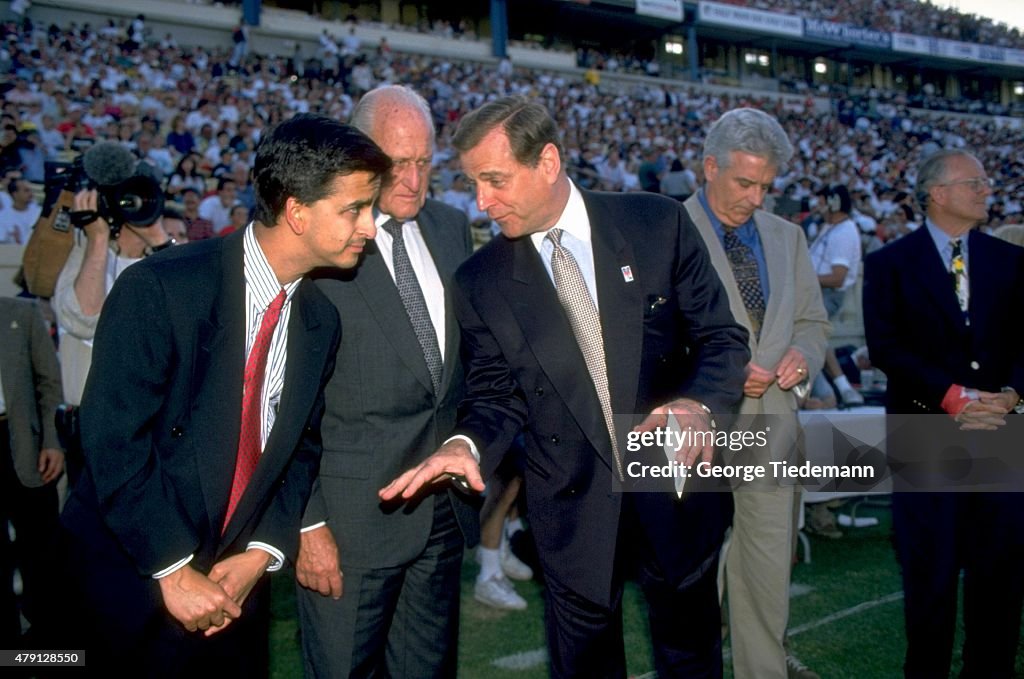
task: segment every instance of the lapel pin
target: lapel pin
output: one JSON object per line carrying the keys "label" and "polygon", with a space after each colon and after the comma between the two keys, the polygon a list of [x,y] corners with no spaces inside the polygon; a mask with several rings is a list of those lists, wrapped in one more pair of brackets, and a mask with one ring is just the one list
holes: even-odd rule
{"label": "lapel pin", "polygon": [[12,320],[11,325],[11,329],[18,329],[19,326],[16,320]]}
{"label": "lapel pin", "polygon": [[624,266],[620,268],[625,282],[630,283],[628,282],[633,282],[634,278],[630,266]]}

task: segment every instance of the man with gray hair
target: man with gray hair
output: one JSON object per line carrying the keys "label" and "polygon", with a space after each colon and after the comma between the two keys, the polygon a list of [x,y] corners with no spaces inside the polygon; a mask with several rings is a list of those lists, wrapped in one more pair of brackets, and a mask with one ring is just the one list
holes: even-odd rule
{"label": "man with gray hair", "polygon": [[[987,202],[994,188],[978,158],[963,150],[941,150],[924,159],[918,171],[916,192],[927,218],[924,226],[866,257],[863,293],[865,332],[872,363],[887,373],[886,413],[890,415],[928,415],[932,417],[889,417],[887,447],[893,470],[904,469],[893,481],[925,476],[908,472],[905,463],[926,460],[957,461],[982,447],[981,460],[997,462],[1000,449],[1019,454],[1019,437],[999,447],[995,432],[1007,426],[1007,415],[1024,412],[1024,357],[1019,312],[1024,306],[1024,250],[975,229],[988,219]],[[919,484],[914,493],[902,482],[893,494],[894,544],[902,572],[907,649],[904,668],[906,678],[950,676],[959,586],[963,570],[964,634],[962,677],[1014,677],[1024,590],[1024,495],[1018,492],[926,492]],[[976,480],[977,466],[968,478],[955,477],[958,484]]]}
{"label": "man with gray hair", "polygon": [[434,148],[434,131],[429,107],[420,95],[403,86],[383,86],[365,94],[353,112],[352,123],[376,142],[393,161],[375,206],[376,240],[368,245],[359,268],[353,271],[329,270],[317,282],[344,319],[345,340],[337,352],[337,369],[325,389],[325,413],[321,429],[324,450],[319,479],[306,512],[297,566],[299,615],[307,677],[455,677],[456,671],[460,576],[464,546],[477,543],[479,531],[476,501],[447,484],[439,484],[416,504],[381,503],[376,491],[403,469],[420,463],[442,443],[452,429],[464,388],[459,331],[446,290],[455,268],[473,252],[466,215],[427,196]]}
{"label": "man with gray hair", "polygon": [[[772,428],[768,446],[725,455],[750,456],[741,463],[769,467],[769,461],[794,461],[799,437],[797,392],[823,364],[829,325],[803,231],[798,226],[759,208],[779,171],[794,151],[778,121],[757,109],[743,108],[726,112],[711,127],[705,140],[703,161],[705,186],[684,203],[687,213],[705,241],[712,263],[722,279],[735,319],[748,330],[750,355],[737,427]],[[763,679],[809,679],[818,677],[789,655],[784,645],[789,606],[789,587],[796,512],[800,498],[799,488],[767,478],[735,487],[733,528],[724,559],[735,676]]]}

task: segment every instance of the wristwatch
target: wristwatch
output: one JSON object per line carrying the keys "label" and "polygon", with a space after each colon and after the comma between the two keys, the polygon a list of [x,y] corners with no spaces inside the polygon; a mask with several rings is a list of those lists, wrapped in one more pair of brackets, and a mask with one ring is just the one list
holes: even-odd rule
{"label": "wristwatch", "polygon": [[1017,391],[1013,387],[1005,386],[1000,391],[1004,393],[1013,392],[1018,394],[1018,400],[1012,408],[1012,410],[1018,414],[1024,414],[1024,397],[1021,397]]}
{"label": "wristwatch", "polygon": [[176,244],[176,240],[171,236],[167,241],[159,245],[153,246],[150,247],[150,253],[154,254],[161,251],[166,249]]}

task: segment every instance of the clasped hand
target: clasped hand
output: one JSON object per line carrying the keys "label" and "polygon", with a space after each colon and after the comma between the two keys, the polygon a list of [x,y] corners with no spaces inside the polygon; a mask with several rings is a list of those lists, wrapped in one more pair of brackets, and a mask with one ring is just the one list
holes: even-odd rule
{"label": "clasped hand", "polygon": [[201,630],[207,637],[225,629],[231,622],[241,616],[242,604],[270,563],[270,555],[265,551],[254,549],[229,557],[214,565],[208,576],[188,565],[158,580],[165,606],[170,614],[190,632]]}

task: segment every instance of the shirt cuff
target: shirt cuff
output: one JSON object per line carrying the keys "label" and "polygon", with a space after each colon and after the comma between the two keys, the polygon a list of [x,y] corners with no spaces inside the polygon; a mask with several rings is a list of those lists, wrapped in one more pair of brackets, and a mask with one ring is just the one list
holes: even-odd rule
{"label": "shirt cuff", "polygon": [[958,416],[969,404],[977,399],[977,394],[973,390],[969,390],[960,385],[954,384],[949,387],[941,402],[940,406],[945,412],[954,417]]}
{"label": "shirt cuff", "polygon": [[322,521],[309,526],[300,529],[300,533],[306,533],[326,525],[326,521]]}
{"label": "shirt cuff", "polygon": [[480,454],[476,445],[470,438],[464,435],[458,434],[451,437],[444,442],[446,444],[449,442],[456,440],[461,440],[467,443],[470,449],[471,454],[477,463],[480,464]]}
{"label": "shirt cuff", "polygon": [[247,544],[246,552],[253,549],[260,549],[268,553],[272,558],[272,562],[267,566],[266,572],[274,572],[279,570],[283,567],[285,559],[284,554],[276,548],[268,544],[256,541],[252,541]]}
{"label": "shirt cuff", "polygon": [[191,562],[194,557],[193,553],[168,567],[150,576],[154,579],[161,579],[179,570]]}

